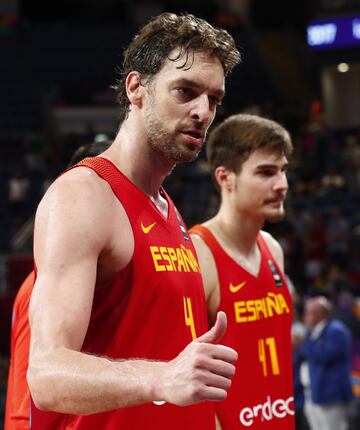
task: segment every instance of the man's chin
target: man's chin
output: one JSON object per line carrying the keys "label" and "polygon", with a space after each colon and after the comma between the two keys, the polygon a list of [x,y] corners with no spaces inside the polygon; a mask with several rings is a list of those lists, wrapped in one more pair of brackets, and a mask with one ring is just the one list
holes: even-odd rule
{"label": "man's chin", "polygon": [[174,161],[177,163],[182,163],[191,162],[195,160],[198,157],[200,150],[199,148],[193,145],[187,145],[186,147],[182,148],[178,151],[176,160]]}
{"label": "man's chin", "polygon": [[266,221],[270,223],[277,223],[281,221],[285,218],[286,215],[285,212],[280,212],[276,213],[268,214],[266,216]]}
{"label": "man's chin", "polygon": [[152,148],[158,155],[160,157],[166,162],[171,164],[172,163],[178,164],[179,163],[183,163],[190,162],[196,159],[199,153],[199,149],[194,146],[188,147],[186,146],[169,148],[168,146],[154,145],[153,144]]}

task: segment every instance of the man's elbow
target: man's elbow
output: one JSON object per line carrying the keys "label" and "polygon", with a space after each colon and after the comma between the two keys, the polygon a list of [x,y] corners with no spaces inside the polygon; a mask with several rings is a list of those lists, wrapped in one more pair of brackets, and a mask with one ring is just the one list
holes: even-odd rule
{"label": "man's elbow", "polygon": [[29,366],[27,373],[27,381],[30,393],[32,400],[36,407],[38,409],[42,411],[56,411],[55,400],[53,394],[53,390],[49,388],[49,382],[45,376],[41,374],[42,372],[38,370],[36,371]]}

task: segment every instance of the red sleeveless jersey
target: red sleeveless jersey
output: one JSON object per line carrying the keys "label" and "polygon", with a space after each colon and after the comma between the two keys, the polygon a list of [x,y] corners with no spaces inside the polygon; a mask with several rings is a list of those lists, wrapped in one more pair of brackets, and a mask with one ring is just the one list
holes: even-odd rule
{"label": "red sleeveless jersey", "polygon": [[294,406],[292,372],[292,349],[290,332],[292,319],[291,298],[282,272],[276,263],[261,234],[258,235],[257,243],[261,253],[261,263],[258,277],[253,276],[233,260],[223,249],[209,230],[203,226],[198,225],[189,230],[193,234],[197,234],[202,238],[212,252],[217,267],[220,289],[220,302],[219,309],[226,312],[228,319],[228,329],[221,343],[237,350],[239,356],[236,365],[236,372],[226,400],[216,404],[216,411],[223,430],[232,430],[248,428],[252,430],[294,430]]}
{"label": "red sleeveless jersey", "polygon": [[[83,352],[104,356],[113,359],[129,359],[140,358],[166,361],[174,358],[195,338],[207,331],[206,304],[200,271],[193,246],[182,219],[168,196],[162,188],[161,193],[168,203],[168,218],[164,219],[150,199],[121,173],[112,162],[104,158],[97,157],[85,159],[77,165],[89,167],[108,183],[125,209],[131,224],[135,244],[133,257],[127,267],[119,272],[111,282],[95,290],[90,321],[82,349]],[[63,429],[82,430],[116,429],[137,430],[166,430],[215,429],[215,417],[213,404],[208,402],[186,407],[178,407],[167,403],[160,405],[152,403],[86,416],[72,416],[55,413],[46,413],[39,411],[32,403],[32,429],[41,430]]]}
{"label": "red sleeveless jersey", "polygon": [[13,306],[12,317],[11,340],[11,353],[7,387],[6,404],[4,424],[5,430],[20,430],[29,429],[30,394],[26,378],[26,374],[28,367],[29,346],[30,338],[30,330],[28,318],[28,310],[35,277],[34,272],[31,272],[23,282],[17,293]]}

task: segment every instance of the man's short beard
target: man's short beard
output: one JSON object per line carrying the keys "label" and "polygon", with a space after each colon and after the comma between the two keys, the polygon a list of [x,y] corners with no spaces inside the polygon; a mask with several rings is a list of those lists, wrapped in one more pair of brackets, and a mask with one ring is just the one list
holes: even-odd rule
{"label": "man's short beard", "polygon": [[172,136],[164,130],[153,126],[148,133],[148,142],[152,150],[165,160],[174,163],[181,163],[190,162],[197,158],[198,150],[195,151],[190,148],[187,149],[186,147],[181,148],[176,144],[174,135]]}
{"label": "man's short beard", "polygon": [[166,130],[162,123],[155,115],[155,100],[151,95],[150,107],[145,111],[144,120],[148,143],[153,151],[168,162],[177,163],[189,162],[194,160],[197,156],[200,150],[201,149],[189,144],[185,144],[181,146],[176,143],[176,138],[180,136],[180,131],[176,130],[173,132]]}
{"label": "man's short beard", "polygon": [[272,224],[275,223],[277,223],[281,221],[285,218],[286,214],[285,211],[280,212],[282,213],[271,215],[267,215],[266,217],[266,221]]}

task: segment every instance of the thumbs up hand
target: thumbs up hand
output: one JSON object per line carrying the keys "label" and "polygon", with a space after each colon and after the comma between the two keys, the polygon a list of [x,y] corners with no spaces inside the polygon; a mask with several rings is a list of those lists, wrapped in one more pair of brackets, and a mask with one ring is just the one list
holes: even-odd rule
{"label": "thumbs up hand", "polygon": [[195,338],[195,342],[208,343],[212,343],[214,344],[221,340],[221,339],[225,334],[227,327],[227,318],[225,313],[221,311],[217,313],[217,317],[216,321],[214,325],[209,331],[205,333],[201,336],[196,339]]}
{"label": "thumbs up hand", "polygon": [[207,332],[193,341],[174,359],[169,362],[163,364],[158,369],[158,383],[155,389],[157,399],[161,399],[176,405],[183,406],[198,403],[202,401],[220,401],[225,399],[227,395],[227,391],[231,384],[231,380],[235,373],[235,368],[234,364],[238,355],[236,351],[230,348],[217,343],[224,336],[227,326],[226,314],[223,312],[218,312],[216,321],[213,327]]}

